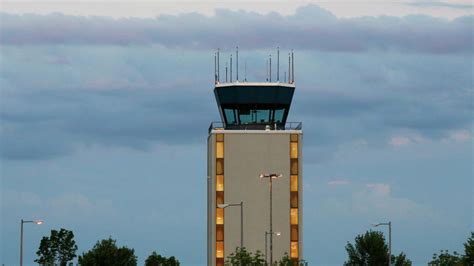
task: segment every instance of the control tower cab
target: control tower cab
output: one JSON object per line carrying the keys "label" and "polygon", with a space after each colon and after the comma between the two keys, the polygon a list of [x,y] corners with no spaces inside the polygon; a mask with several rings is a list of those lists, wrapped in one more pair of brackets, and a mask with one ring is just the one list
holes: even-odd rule
{"label": "control tower cab", "polygon": [[223,124],[225,129],[241,129],[245,130],[258,129],[284,129],[294,92],[295,88],[294,84],[280,83],[250,83],[244,82],[242,83],[232,83],[216,84],[214,92]]}

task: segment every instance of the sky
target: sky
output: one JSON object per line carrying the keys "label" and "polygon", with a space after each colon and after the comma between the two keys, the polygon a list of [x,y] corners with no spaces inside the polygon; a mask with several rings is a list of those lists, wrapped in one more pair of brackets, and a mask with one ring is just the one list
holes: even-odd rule
{"label": "sky", "polygon": [[304,258],[312,265],[342,265],[346,258],[344,245],[371,228],[371,223],[393,221],[393,253],[403,252],[417,265],[425,265],[440,248],[461,252],[470,231],[474,231],[473,150],[473,7],[470,1],[239,1],[157,1],[86,2],[72,1],[2,1],[0,18],[0,177],[1,235],[0,264],[18,265],[20,219],[44,219],[44,225],[25,224],[25,265],[32,265],[40,239],[54,229],[65,228],[74,231],[80,254],[92,248],[96,241],[111,236],[119,245],[134,248],[140,265],[154,249],[165,256],[175,255],[185,265],[206,265],[206,141],[209,122],[220,120],[213,93],[214,51],[220,47],[222,65],[238,45],[241,70],[246,61],[248,81],[265,81],[265,60],[280,47],[284,60],[289,50],[294,48],[296,89],[288,121],[302,121],[304,133],[303,189],[304,211]]}

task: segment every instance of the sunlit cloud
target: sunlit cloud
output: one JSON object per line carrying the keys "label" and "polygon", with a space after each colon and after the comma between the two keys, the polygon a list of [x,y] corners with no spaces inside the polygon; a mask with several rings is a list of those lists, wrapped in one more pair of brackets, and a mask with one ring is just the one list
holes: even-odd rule
{"label": "sunlit cloud", "polygon": [[346,180],[332,180],[327,182],[327,184],[330,186],[342,186],[350,184],[350,181]]}

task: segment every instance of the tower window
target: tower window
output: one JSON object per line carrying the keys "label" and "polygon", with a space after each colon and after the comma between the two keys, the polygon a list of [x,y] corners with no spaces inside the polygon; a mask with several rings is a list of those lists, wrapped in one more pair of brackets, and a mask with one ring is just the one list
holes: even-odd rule
{"label": "tower window", "polygon": [[296,142],[291,142],[290,145],[290,158],[294,159],[298,158],[298,143]]}
{"label": "tower window", "polygon": [[224,173],[224,162],[223,158],[217,158],[216,161],[216,174],[219,175],[223,175]]}
{"label": "tower window", "polygon": [[223,225],[224,223],[224,209],[220,208],[216,208],[216,224],[219,225]]}
{"label": "tower window", "polygon": [[298,225],[291,225],[291,241],[298,241]]}
{"label": "tower window", "polygon": [[298,208],[298,192],[290,192],[290,202],[291,208]]}
{"label": "tower window", "polygon": [[224,142],[216,142],[216,158],[224,158]]}
{"label": "tower window", "polygon": [[216,241],[223,241],[224,239],[224,226],[222,225],[216,225]]}
{"label": "tower window", "polygon": [[293,242],[292,240],[291,244],[291,248],[290,252],[291,254],[291,258],[298,258],[298,242]]}
{"label": "tower window", "polygon": [[224,191],[224,176],[222,175],[217,175],[216,178],[216,191]]}
{"label": "tower window", "polygon": [[298,173],[298,159],[291,159],[291,174],[293,175],[297,175]]}
{"label": "tower window", "polygon": [[298,223],[298,209],[296,208],[291,208],[290,211],[290,224],[293,225],[297,225]]}
{"label": "tower window", "polygon": [[224,242],[222,241],[217,241],[216,244],[216,257],[219,258],[224,258]]}
{"label": "tower window", "polygon": [[291,175],[290,180],[290,191],[293,192],[297,192],[298,190],[298,176],[296,175]]}

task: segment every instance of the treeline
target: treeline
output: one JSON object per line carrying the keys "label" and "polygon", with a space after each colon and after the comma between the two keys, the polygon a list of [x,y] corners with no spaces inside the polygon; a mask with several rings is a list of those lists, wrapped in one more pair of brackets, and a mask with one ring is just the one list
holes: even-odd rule
{"label": "treeline", "polygon": [[[388,247],[382,232],[376,231],[367,231],[366,233],[356,236],[354,244],[348,242],[345,248],[348,255],[348,259],[344,264],[345,266],[376,265],[388,265],[389,260]],[[442,250],[438,253],[434,253],[431,260],[428,263],[429,266],[474,266],[474,232],[471,232],[471,234],[464,244],[464,254],[460,254],[456,252],[451,253],[447,250]],[[411,266],[412,263],[402,251],[399,255],[390,255],[390,265],[399,266]]]}
{"label": "treeline", "polygon": [[[48,266],[65,266],[72,265],[72,260],[77,257],[76,252],[78,248],[75,242],[73,232],[62,228],[58,231],[52,229],[49,237],[46,236],[41,239],[37,253],[38,258],[34,261],[41,265]],[[137,257],[134,249],[124,246],[118,247],[115,240],[110,237],[97,242],[92,249],[85,252],[78,256],[78,264],[82,266],[112,265],[117,266],[137,266]],[[154,250],[145,261],[145,266],[180,266],[180,261],[173,256],[168,258],[160,255]]]}
{"label": "treeline", "polygon": [[[366,233],[356,236],[354,244],[349,242],[345,247],[348,257],[344,264],[346,266],[359,266],[388,265],[390,259],[391,266],[412,266],[411,260],[402,252],[397,255],[391,254],[389,259],[388,246],[382,232],[376,231],[367,231]],[[78,248],[74,239],[74,235],[72,231],[62,228],[58,231],[51,230],[50,236],[45,236],[41,239],[37,253],[38,258],[34,261],[43,266],[65,266],[72,265],[72,260],[77,257],[76,253]],[[115,240],[110,237],[97,242],[92,248],[78,256],[78,264],[82,266],[110,265],[119,266],[137,266],[137,258],[134,249],[124,246],[118,247]],[[464,254],[455,252],[451,253],[447,250],[442,250],[438,253],[434,253],[428,266],[474,266],[474,231],[464,244]],[[267,264],[261,251],[250,252],[245,247],[237,249],[225,258],[225,266],[244,265],[263,266]],[[145,266],[180,266],[179,260],[173,256],[165,257],[154,251],[145,259]],[[304,260],[294,261],[286,254],[278,261],[274,261],[271,265],[283,266],[308,265]]]}

